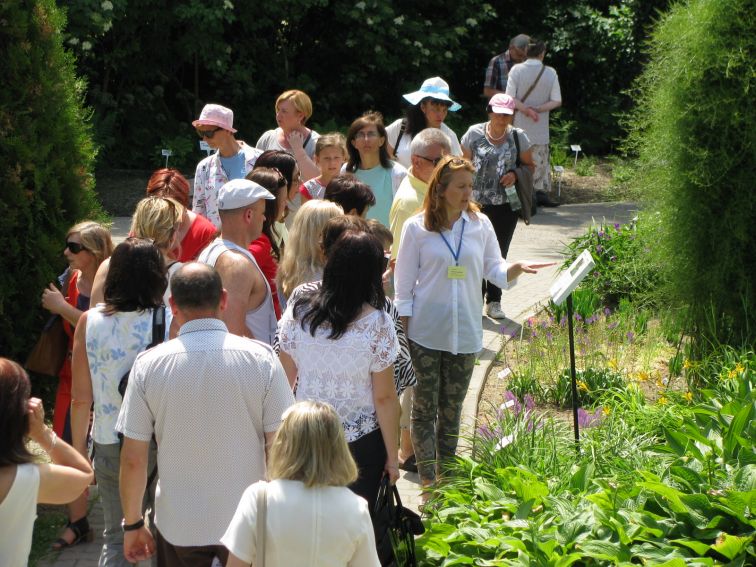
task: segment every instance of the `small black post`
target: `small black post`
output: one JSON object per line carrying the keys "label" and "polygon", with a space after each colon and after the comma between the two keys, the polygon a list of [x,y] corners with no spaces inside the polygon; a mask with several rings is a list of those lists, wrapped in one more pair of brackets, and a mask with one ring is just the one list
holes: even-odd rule
{"label": "small black post", "polygon": [[572,399],[574,426],[574,431],[576,447],[578,454],[580,450],[579,443],[578,398],[574,342],[573,306],[572,294],[571,293],[566,297],[569,337],[570,359],[570,368],[572,392]]}

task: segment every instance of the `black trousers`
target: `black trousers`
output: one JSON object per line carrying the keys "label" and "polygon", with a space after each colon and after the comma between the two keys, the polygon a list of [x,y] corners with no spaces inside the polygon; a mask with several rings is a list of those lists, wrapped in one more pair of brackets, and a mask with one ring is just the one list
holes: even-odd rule
{"label": "black trousers", "polygon": [[358,479],[348,487],[354,492],[367,500],[371,517],[374,509],[380,482],[386,464],[387,454],[381,431],[378,429],[348,444],[351,453],[358,467]]}
{"label": "black trousers", "polygon": [[221,564],[225,565],[228,559],[228,551],[222,544],[199,546],[175,546],[166,540],[158,530],[156,543],[157,553],[157,561],[158,567],[211,567],[215,556],[221,560]]}
{"label": "black trousers", "polygon": [[[482,212],[491,220],[499,245],[502,257],[506,258],[508,254],[509,249],[519,216],[517,212],[513,212],[509,204],[506,203],[502,205],[482,205]],[[483,281],[483,293],[487,303],[496,302],[500,302],[502,295],[501,289],[488,281]]]}

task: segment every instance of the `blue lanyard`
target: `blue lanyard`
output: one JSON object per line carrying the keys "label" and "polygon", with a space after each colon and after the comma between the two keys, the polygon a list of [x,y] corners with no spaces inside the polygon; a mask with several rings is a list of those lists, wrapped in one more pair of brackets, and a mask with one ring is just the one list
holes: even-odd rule
{"label": "blue lanyard", "polygon": [[458,244],[456,254],[450,244],[442,233],[440,234],[444,242],[451,253],[455,261],[455,265],[459,266],[459,260],[464,232],[466,224],[466,221],[463,217],[462,222],[462,226],[459,243]]}

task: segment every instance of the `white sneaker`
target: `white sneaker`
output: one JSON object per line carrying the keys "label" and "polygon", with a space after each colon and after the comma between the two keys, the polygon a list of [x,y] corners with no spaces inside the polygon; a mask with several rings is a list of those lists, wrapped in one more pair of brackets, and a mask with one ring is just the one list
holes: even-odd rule
{"label": "white sneaker", "polygon": [[491,302],[486,305],[486,315],[493,319],[502,319],[507,318],[501,307],[501,302]]}

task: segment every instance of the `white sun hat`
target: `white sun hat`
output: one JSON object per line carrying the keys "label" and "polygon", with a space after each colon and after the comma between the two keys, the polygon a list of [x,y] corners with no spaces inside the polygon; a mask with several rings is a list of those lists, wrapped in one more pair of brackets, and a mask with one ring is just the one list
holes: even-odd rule
{"label": "white sun hat", "polygon": [[425,98],[431,98],[452,103],[448,110],[454,112],[461,108],[461,105],[451,99],[449,95],[449,84],[440,77],[433,77],[425,80],[419,90],[414,92],[403,95],[403,98],[412,104],[416,105]]}

